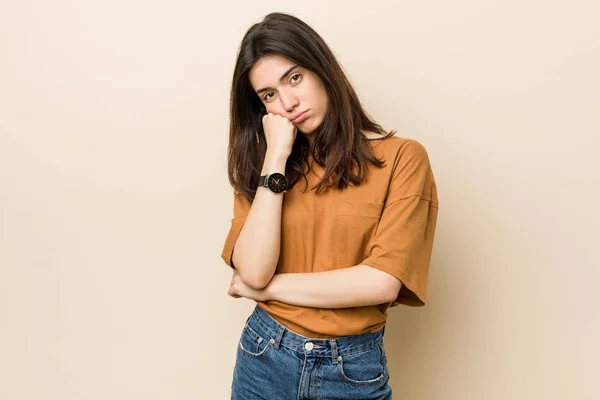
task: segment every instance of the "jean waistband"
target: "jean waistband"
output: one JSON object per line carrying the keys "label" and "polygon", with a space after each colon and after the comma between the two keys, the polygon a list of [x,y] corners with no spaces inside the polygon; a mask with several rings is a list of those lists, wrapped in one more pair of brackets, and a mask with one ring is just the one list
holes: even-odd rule
{"label": "jean waistband", "polygon": [[385,327],[376,332],[367,332],[356,335],[331,338],[312,338],[306,337],[295,332],[284,326],[274,319],[263,309],[256,305],[252,313],[249,318],[255,322],[271,336],[271,344],[277,349],[281,346],[289,348],[300,353],[310,352],[313,356],[331,357],[335,360],[340,355],[359,352],[370,348],[383,342]]}

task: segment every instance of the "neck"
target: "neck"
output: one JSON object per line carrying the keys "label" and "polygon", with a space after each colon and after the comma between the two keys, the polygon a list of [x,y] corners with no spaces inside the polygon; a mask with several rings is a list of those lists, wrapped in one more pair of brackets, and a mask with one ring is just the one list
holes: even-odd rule
{"label": "neck", "polygon": [[314,132],[313,134],[305,134],[305,136],[307,139],[310,145],[311,146],[312,146],[314,141],[315,136]]}

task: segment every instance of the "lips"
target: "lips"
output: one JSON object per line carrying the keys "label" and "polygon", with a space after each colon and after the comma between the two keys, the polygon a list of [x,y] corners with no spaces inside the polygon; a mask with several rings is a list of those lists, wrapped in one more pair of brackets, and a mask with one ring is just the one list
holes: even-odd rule
{"label": "lips", "polygon": [[305,111],[299,114],[290,120],[293,122],[297,122],[297,121],[302,119],[308,111],[308,110]]}

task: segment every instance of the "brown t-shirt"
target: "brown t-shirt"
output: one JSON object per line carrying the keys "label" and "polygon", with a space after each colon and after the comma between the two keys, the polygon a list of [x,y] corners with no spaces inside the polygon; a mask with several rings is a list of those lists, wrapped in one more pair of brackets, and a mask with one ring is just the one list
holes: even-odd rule
{"label": "brown t-shirt", "polygon": [[[303,193],[306,181],[302,178],[283,195],[280,255],[275,273],[319,272],[340,269],[362,264],[382,270],[400,279],[403,285],[396,300],[390,303],[369,306],[328,309],[296,306],[277,301],[256,302],[278,322],[295,332],[308,337],[321,338],[344,336],[377,331],[385,325],[387,309],[398,305],[421,306],[425,304],[429,268],[438,211],[438,199],[435,181],[426,149],[416,140],[393,136],[386,139],[374,139],[369,141],[377,157],[384,160],[386,165],[380,169],[369,164],[368,180],[357,186],[351,186],[341,191],[332,188],[318,195],[310,188],[318,183],[324,172],[322,167],[312,162],[312,171],[308,174],[309,188]],[[231,261],[234,246],[252,204],[240,193],[234,190],[233,220],[222,251],[222,258],[228,266],[235,268]]]}

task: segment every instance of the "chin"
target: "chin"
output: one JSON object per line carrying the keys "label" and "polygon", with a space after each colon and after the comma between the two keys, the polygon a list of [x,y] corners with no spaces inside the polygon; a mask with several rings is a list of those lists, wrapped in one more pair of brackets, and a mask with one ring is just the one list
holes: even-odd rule
{"label": "chin", "polygon": [[318,125],[317,123],[316,126],[312,125],[306,127],[302,127],[298,126],[298,131],[306,135],[310,135],[316,132],[320,125],[320,121]]}
{"label": "chin", "polygon": [[298,131],[306,136],[310,136],[314,134],[315,134],[315,129],[305,130],[298,129]]}

